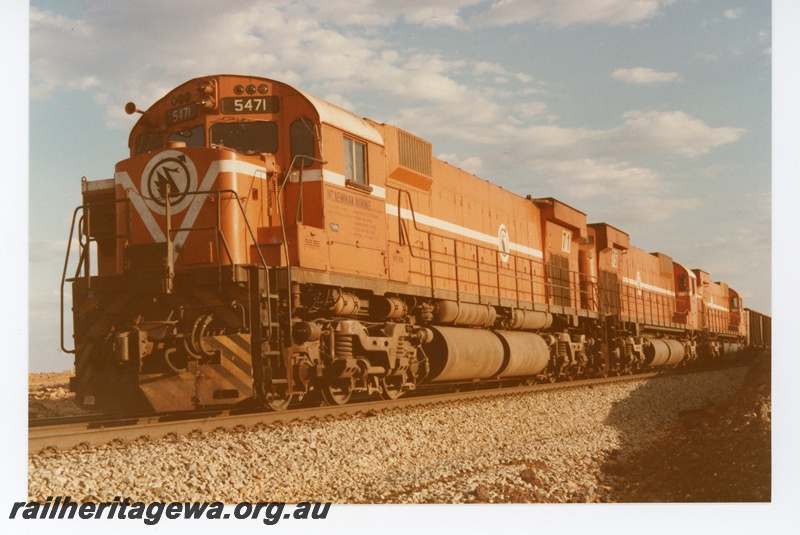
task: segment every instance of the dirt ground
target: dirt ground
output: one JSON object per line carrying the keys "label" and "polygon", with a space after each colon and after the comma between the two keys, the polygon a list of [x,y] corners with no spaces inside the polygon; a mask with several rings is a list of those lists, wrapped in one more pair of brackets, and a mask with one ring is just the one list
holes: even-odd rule
{"label": "dirt ground", "polygon": [[725,402],[682,414],[679,420],[632,451],[612,451],[603,466],[600,485],[601,492],[600,501],[611,502],[770,502],[771,498],[771,360],[769,353],[758,357],[752,365],[741,388]]}
{"label": "dirt ground", "polygon": [[87,414],[88,412],[81,409],[74,403],[74,393],[69,391],[69,378],[75,375],[73,371],[65,371],[61,372],[37,373],[29,374],[28,407],[28,419],[46,418]]}

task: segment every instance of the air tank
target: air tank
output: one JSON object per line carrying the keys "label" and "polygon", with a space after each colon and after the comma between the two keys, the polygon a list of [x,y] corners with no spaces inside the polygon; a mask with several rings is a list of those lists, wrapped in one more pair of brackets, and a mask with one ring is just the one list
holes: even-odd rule
{"label": "air tank", "polygon": [[460,302],[443,300],[436,303],[434,309],[434,322],[441,324],[451,324],[469,326],[489,327],[495,323],[497,316],[496,310],[493,306],[480,304],[472,304]]}
{"label": "air tank", "polygon": [[512,323],[508,327],[513,330],[538,330],[545,329],[551,326],[553,322],[553,318],[552,314],[544,312],[519,309],[513,309]]}

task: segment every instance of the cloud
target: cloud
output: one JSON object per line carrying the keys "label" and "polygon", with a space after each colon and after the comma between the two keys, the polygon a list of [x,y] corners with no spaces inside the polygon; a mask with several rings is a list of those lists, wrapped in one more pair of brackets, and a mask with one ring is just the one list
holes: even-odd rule
{"label": "cloud", "polygon": [[[572,128],[549,124],[530,124],[526,122],[519,126],[510,121],[497,123],[488,130],[484,124],[481,131],[486,143],[492,143],[500,139],[504,145],[516,147],[521,152],[525,149],[541,158],[567,160],[573,159],[577,156],[595,159],[612,156],[616,158],[646,157],[695,158],[708,153],[717,147],[738,141],[746,133],[744,129],[732,127],[713,127],[700,120],[680,111],[631,110],[622,114],[620,123],[608,129]],[[464,138],[477,139],[479,132],[470,133],[464,129],[465,124],[460,124],[457,134]]]}
{"label": "cloud", "polygon": [[680,75],[676,72],[661,72],[648,68],[639,67],[628,69],[617,69],[612,74],[612,78],[631,84],[640,85],[653,85],[658,83],[675,82],[680,81]]}
{"label": "cloud", "polygon": [[732,20],[738,19],[741,16],[742,12],[742,8],[737,8],[733,9],[728,9],[723,12],[723,16],[727,19]]}
{"label": "cloud", "polygon": [[612,157],[568,159],[551,159],[534,157],[526,163],[539,177],[537,181],[518,181],[513,187],[521,193],[535,189],[545,189],[557,198],[566,199],[585,207],[591,207],[590,220],[595,221],[610,221],[625,228],[665,220],[680,212],[693,210],[702,204],[699,199],[689,196],[654,170]]}
{"label": "cloud", "polygon": [[[398,49],[375,33],[377,26],[399,20],[402,11],[389,9],[383,18],[373,20],[367,15],[378,6],[389,7],[388,1],[348,3],[330,0],[313,3],[273,2],[219,12],[193,8],[191,29],[181,25],[188,3],[176,0],[158,8],[159,17],[151,21],[152,4],[105,3],[71,19],[32,7],[31,28],[31,99],[43,99],[64,88],[82,91],[95,90],[95,100],[106,107],[109,127],[129,128],[133,121],[119,111],[123,102],[134,99],[143,110],[176,84],[199,75],[220,72],[255,72],[293,84],[340,105],[353,100],[352,95],[375,93],[400,102],[416,101],[456,106],[471,103],[488,105],[492,94],[501,84],[507,93],[537,90],[529,73],[511,71],[498,64],[484,61],[449,60],[440,54],[412,49]],[[423,24],[426,3],[414,0],[411,11],[403,12],[405,18]],[[476,2],[451,0],[436,8],[456,11]],[[343,30],[341,25],[349,26],[374,25],[370,29]],[[471,89],[467,86],[477,79],[486,81],[482,88]],[[341,8],[336,17],[320,16],[337,7]],[[350,15],[363,8],[363,17],[355,22]],[[139,50],[139,54],[119,53],[123,50]],[[437,11],[435,16],[441,20],[445,11]],[[109,46],[96,46],[95,42],[113,43]],[[115,20],[126,20],[126,25],[114,24]]]}
{"label": "cloud", "polygon": [[[509,181],[509,188],[523,195],[533,189],[545,189],[558,198],[568,199],[592,206],[592,217],[613,221],[623,226],[644,224],[664,220],[678,213],[697,209],[703,202],[677,186],[678,181],[664,174],[670,166],[663,163],[678,159],[695,159],[722,145],[735,142],[745,133],[743,129],[711,126],[683,112],[673,112],[635,110],[624,113],[619,124],[608,129],[568,128],[555,125],[533,125],[518,127],[508,124],[493,130],[483,130],[486,138],[503,140],[503,153],[483,155],[483,166],[501,175],[516,176]],[[527,174],[520,175],[519,169],[529,170]],[[636,164],[637,160],[649,165]]]}
{"label": "cloud", "polygon": [[428,28],[450,27],[457,28],[467,27],[461,12],[466,8],[486,2],[485,0],[438,0],[434,2],[427,0],[404,0],[400,2],[396,0],[314,0],[308,3],[312,6],[316,18],[332,20],[338,25],[347,26],[386,26],[399,21]]}
{"label": "cloud", "polygon": [[[474,153],[459,157],[443,146],[449,161],[473,173],[511,169],[517,174],[524,163],[544,180],[575,179],[570,196],[585,198],[644,185],[664,196],[663,179],[647,165],[635,162],[650,158],[695,158],[740,138],[745,132],[739,128],[711,126],[681,111],[632,110],[621,116],[617,125],[606,129],[558,126],[544,99],[530,100],[529,95],[548,96],[547,86],[526,72],[515,72],[504,65],[483,60],[457,59],[387,41],[379,28],[402,20],[407,24],[463,27],[466,8],[491,24],[504,24],[503,13],[517,10],[515,21],[536,21],[557,24],[623,24],[654,17],[672,1],[509,1],[492,4],[470,0],[450,0],[429,8],[430,2],[411,0],[398,7],[388,0],[346,2],[335,0],[301,3],[282,1],[247,5],[222,12],[192,9],[192,28],[180,26],[190,2],[178,0],[158,7],[159,18],[151,20],[153,2],[137,3],[135,9],[124,3],[99,4],[78,17],[69,18],[32,8],[31,25],[33,98],[43,98],[62,87],[93,92],[96,102],[107,107],[107,123],[128,129],[132,119],[121,113],[121,103],[134,98],[143,109],[177,84],[201,74],[219,72],[256,72],[292,84],[357,113],[393,124],[424,137],[471,143]],[[614,71],[613,77],[627,83],[642,84],[677,82],[679,74],[640,67]],[[393,106],[369,114],[371,95],[379,95]],[[658,217],[664,210],[643,211],[641,217]],[[501,145],[504,154],[493,155],[489,149]],[[141,50],[140,55],[126,54],[119,50]],[[650,201],[643,200],[630,210],[649,205]],[[94,46],[95,42],[114,43],[107,47]],[[112,20],[126,20],[126,25],[112,24]]]}
{"label": "cloud", "polygon": [[678,155],[693,158],[709,152],[716,147],[735,142],[745,133],[744,129],[732,127],[711,127],[700,120],[680,111],[630,111],[623,114],[624,124],[607,133],[607,138],[614,139],[637,151],[647,151]]}
{"label": "cloud", "polygon": [[441,154],[436,156],[437,158],[463,170],[473,174],[478,175],[484,170],[483,162],[479,156],[464,156],[456,154]]}
{"label": "cloud", "polygon": [[675,0],[501,0],[492,4],[489,9],[473,16],[472,20],[484,24],[501,26],[528,22],[536,22],[552,24],[559,27],[594,24],[611,26],[637,23],[653,18],[661,12],[662,8],[673,4]]}

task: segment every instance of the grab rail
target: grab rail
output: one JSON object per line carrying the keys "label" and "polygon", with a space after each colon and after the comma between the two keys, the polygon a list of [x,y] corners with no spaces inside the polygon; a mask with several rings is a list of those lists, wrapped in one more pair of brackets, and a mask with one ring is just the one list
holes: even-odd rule
{"label": "grab rail", "polygon": [[[518,305],[536,302],[536,298],[551,305],[580,308],[582,303],[596,303],[594,311],[602,313],[602,302],[599,298],[600,286],[599,279],[549,263],[493,248],[423,229],[418,222],[410,192],[398,188],[397,204],[398,234],[399,245],[408,247],[410,256],[428,262],[429,275],[422,272],[417,274],[429,276],[432,295],[436,292],[436,280],[444,277],[436,275],[436,267],[453,267],[457,300],[463,292],[462,284],[476,284],[478,300],[484,297],[488,289],[493,290],[498,300],[503,299],[502,292],[512,292]],[[425,248],[411,243],[407,219],[410,219],[412,229],[427,237],[428,255],[423,255]],[[453,251],[434,251],[434,237],[452,244]],[[476,274],[474,282],[462,279],[462,271]],[[508,254],[510,267],[502,267],[501,254]],[[541,282],[533,277],[534,267],[542,270]],[[474,253],[474,259],[459,254],[459,248]],[[409,210],[409,217],[403,218],[403,209]],[[481,253],[490,257],[488,262],[481,259]],[[563,276],[556,277],[549,271],[557,272]],[[408,208],[403,208],[405,198]]]}

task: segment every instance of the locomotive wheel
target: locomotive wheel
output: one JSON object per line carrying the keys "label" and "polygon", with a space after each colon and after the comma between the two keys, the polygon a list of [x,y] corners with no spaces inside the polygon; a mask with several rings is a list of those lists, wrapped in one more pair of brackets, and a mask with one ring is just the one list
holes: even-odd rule
{"label": "locomotive wheel", "polygon": [[402,385],[402,376],[396,377],[384,377],[380,379],[381,391],[381,398],[385,400],[394,400],[398,398],[403,394]]}
{"label": "locomotive wheel", "polygon": [[276,412],[286,410],[291,402],[293,397],[291,394],[282,391],[275,393],[268,393],[264,402],[268,409]]}
{"label": "locomotive wheel", "polygon": [[350,399],[352,392],[349,380],[340,380],[327,382],[321,387],[321,393],[325,401],[330,405],[345,405]]}

